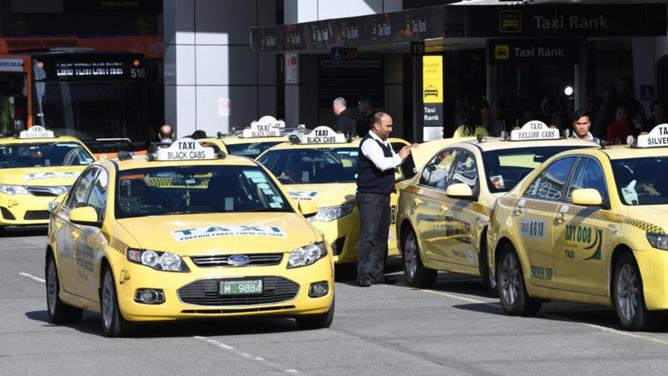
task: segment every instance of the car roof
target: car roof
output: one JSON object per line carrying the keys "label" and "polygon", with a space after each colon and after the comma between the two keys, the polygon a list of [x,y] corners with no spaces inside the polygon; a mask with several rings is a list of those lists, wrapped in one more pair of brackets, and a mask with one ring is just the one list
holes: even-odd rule
{"label": "car roof", "polygon": [[74,142],[83,145],[83,143],[77,138],[71,136],[67,136],[62,136],[53,137],[35,138],[28,138],[8,137],[0,138],[0,144],[14,144],[37,143],[60,142]]}
{"label": "car roof", "polygon": [[270,142],[288,142],[288,136],[279,136],[257,137],[243,137],[235,135],[229,135],[218,138],[207,138],[199,140],[201,141],[211,141],[216,140],[221,141],[226,145],[249,144],[255,143]]}
{"label": "car roof", "polygon": [[[281,150],[306,149],[321,148],[358,148],[362,140],[362,137],[356,137],[349,142],[337,143],[327,143],[295,144],[288,142],[279,144],[274,146],[266,151]],[[398,143],[409,145],[409,142],[405,140],[400,138],[391,137],[387,139],[391,144]]]}
{"label": "car roof", "polygon": [[499,138],[485,138],[480,142],[476,139],[464,142],[465,144],[474,145],[482,151],[489,151],[507,149],[541,147],[563,146],[588,147],[600,148],[600,146],[594,142],[583,140],[576,138],[568,137],[570,138],[565,138],[545,140],[515,141],[506,140]]}
{"label": "car roof", "polygon": [[115,165],[119,171],[135,169],[141,169],[171,166],[212,165],[235,166],[257,166],[257,163],[253,160],[248,158],[229,155],[223,158],[200,160],[184,160],[164,161],[150,160],[145,156],[140,156],[125,160],[120,160],[116,159],[110,160],[101,160],[95,164],[105,165],[114,168],[110,165]]}
{"label": "car roof", "polygon": [[623,159],[645,157],[668,157],[668,147],[662,147],[642,148],[634,147],[627,145],[616,145],[600,150],[604,153],[612,160],[617,159]]}

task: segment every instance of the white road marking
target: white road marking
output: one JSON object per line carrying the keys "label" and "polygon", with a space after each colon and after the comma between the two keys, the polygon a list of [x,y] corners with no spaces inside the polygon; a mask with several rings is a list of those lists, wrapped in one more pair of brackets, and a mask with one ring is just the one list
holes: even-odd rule
{"label": "white road marking", "polygon": [[647,341],[655,343],[664,345],[668,345],[668,341],[646,335],[642,335],[630,332],[627,332],[594,324],[584,324],[584,325],[610,333],[629,337]]}
{"label": "white road marking", "polygon": [[456,294],[439,291],[435,290],[423,289],[422,290],[418,290],[420,291],[433,294],[438,295],[444,296],[459,300],[466,301],[466,302],[484,304],[497,306],[497,304],[493,303],[466,297]]}
{"label": "white road marking", "polygon": [[295,374],[300,373],[298,370],[290,368],[285,368],[284,366],[268,361],[264,358],[250,354],[246,352],[236,350],[233,346],[223,343],[214,339],[207,338],[202,336],[193,336],[193,338],[207,343],[227,351],[241,357],[257,361],[286,373]]}
{"label": "white road marking", "polygon": [[41,283],[45,283],[45,280],[41,278],[28,273],[23,272],[19,272],[20,275],[31,279]]}

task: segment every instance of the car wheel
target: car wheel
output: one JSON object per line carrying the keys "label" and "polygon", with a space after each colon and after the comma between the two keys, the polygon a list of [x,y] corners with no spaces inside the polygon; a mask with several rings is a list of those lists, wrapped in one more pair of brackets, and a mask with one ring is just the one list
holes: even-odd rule
{"label": "car wheel", "polygon": [[412,229],[410,229],[404,239],[402,256],[404,269],[404,274],[408,284],[414,287],[426,287],[430,286],[435,282],[437,275],[437,271],[424,266],[422,262],[416,237]]}
{"label": "car wheel", "polygon": [[541,300],[529,297],[526,288],[521,265],[516,253],[512,247],[505,247],[500,253],[496,270],[497,284],[498,294],[503,308],[505,312],[511,315],[517,315],[528,316],[535,315],[540,309],[542,302]]}
{"label": "car wheel", "polygon": [[636,261],[632,255],[625,253],[617,260],[613,277],[613,301],[618,319],[623,328],[629,330],[647,330],[655,328],[660,321],[660,316],[661,312],[647,310],[644,299],[642,280]]}
{"label": "car wheel", "polygon": [[83,311],[82,309],[63,303],[59,296],[60,290],[60,284],[56,265],[52,255],[48,254],[45,270],[46,280],[46,287],[47,309],[50,322],[56,324],[69,323],[78,322],[81,318]]}
{"label": "car wheel", "polygon": [[311,315],[305,315],[296,317],[296,321],[299,328],[303,330],[320,329],[326,328],[330,327],[333,321],[335,308],[335,301],[333,300],[329,310],[323,314]]}
{"label": "car wheel", "polygon": [[108,337],[119,337],[125,335],[127,332],[130,324],[125,320],[120,312],[118,305],[118,300],[112,271],[109,267],[105,267],[103,273],[103,280],[100,299],[102,319],[102,324],[103,334]]}

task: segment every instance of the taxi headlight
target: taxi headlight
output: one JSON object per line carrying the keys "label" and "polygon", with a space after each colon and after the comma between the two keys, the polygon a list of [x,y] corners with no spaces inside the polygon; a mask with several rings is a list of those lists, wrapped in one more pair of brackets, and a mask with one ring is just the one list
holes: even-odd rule
{"label": "taxi headlight", "polygon": [[25,194],[30,194],[30,193],[25,187],[20,185],[16,185],[0,184],[0,192],[3,193],[10,195]]}
{"label": "taxi headlight", "polygon": [[288,258],[288,263],[287,268],[293,268],[310,265],[314,263],[327,255],[327,250],[325,246],[324,242],[319,242],[298,248],[291,251]]}
{"label": "taxi headlight", "polygon": [[663,250],[668,250],[668,235],[664,234],[650,233],[649,232],[645,234],[647,238],[652,247]]}
{"label": "taxi headlight", "polygon": [[323,207],[319,208],[317,214],[307,219],[311,222],[329,222],[340,218],[351,213],[354,207],[354,203],[347,203],[342,205],[338,206]]}
{"label": "taxi headlight", "polygon": [[127,257],[129,261],[150,267],[156,270],[182,272],[188,272],[189,270],[187,266],[183,261],[181,257],[171,252],[163,252],[148,250],[132,249],[128,249],[127,253]]}

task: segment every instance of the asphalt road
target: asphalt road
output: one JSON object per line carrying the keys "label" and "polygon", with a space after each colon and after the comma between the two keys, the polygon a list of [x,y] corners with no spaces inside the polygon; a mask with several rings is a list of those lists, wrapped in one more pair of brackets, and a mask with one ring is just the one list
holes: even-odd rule
{"label": "asphalt road", "polygon": [[660,332],[632,333],[620,331],[612,311],[606,307],[548,302],[536,318],[511,317],[504,315],[496,299],[490,298],[476,282],[465,276],[442,274],[434,288],[427,290],[410,289],[401,278],[399,284],[358,288],[340,274],[336,287],[337,303],[334,323],[329,330],[298,331],[293,321],[285,319],[259,319],[191,321],[143,326],[133,338],[108,339],[101,336],[99,315],[87,313],[77,325],[55,326],[48,324],[45,299],[43,253],[46,240],[45,230],[10,231],[0,242],[0,375],[281,375],[589,375],[664,375],[668,366],[668,321]]}

